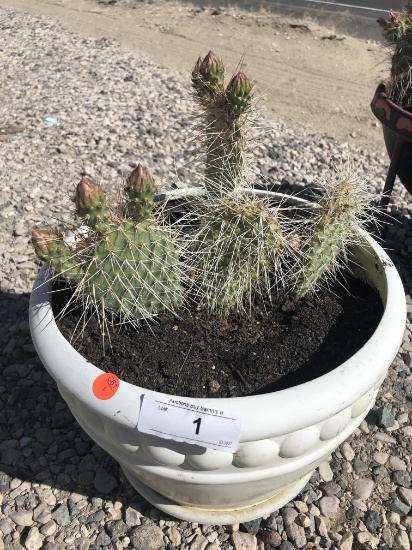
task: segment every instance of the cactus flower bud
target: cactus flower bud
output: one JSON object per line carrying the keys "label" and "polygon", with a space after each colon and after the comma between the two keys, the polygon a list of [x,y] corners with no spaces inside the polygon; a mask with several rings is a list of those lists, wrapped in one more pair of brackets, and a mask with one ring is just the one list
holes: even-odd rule
{"label": "cactus flower bud", "polygon": [[238,117],[248,109],[251,104],[252,94],[252,84],[246,75],[241,71],[233,76],[226,89],[226,99],[234,116]]}
{"label": "cactus flower bud", "polygon": [[224,81],[224,67],[222,61],[211,51],[204,57],[206,58],[199,57],[192,72],[192,83],[195,90],[200,97],[214,97],[223,91]]}
{"label": "cactus flower bud", "polygon": [[77,209],[80,210],[86,209],[87,210],[91,210],[95,208],[101,208],[105,198],[105,194],[102,188],[87,177],[83,177],[77,186],[76,191],[75,201]]}
{"label": "cactus flower bud", "polygon": [[153,209],[154,199],[156,192],[154,181],[148,170],[139,163],[137,167],[132,171],[127,180],[126,190],[129,197],[129,213],[134,220],[139,222],[147,219]]}
{"label": "cactus flower bud", "polygon": [[395,12],[391,9],[389,12],[388,20],[386,20],[382,18],[377,18],[377,22],[383,30],[384,31],[386,31],[390,29],[401,20],[396,16]]}
{"label": "cactus flower bud", "polygon": [[133,189],[137,191],[143,189],[141,188],[147,189],[154,186],[154,181],[150,174],[148,170],[139,163],[134,169],[129,176],[127,181],[129,189]]}
{"label": "cactus flower bud", "polygon": [[102,188],[87,177],[83,177],[77,186],[76,190],[75,201],[78,215],[87,218],[85,222],[91,227],[97,229],[100,222],[106,220],[107,214],[106,194]]}
{"label": "cactus flower bud", "polygon": [[47,231],[43,230],[32,229],[32,234],[31,236],[33,245],[34,245],[35,252],[40,259],[45,261],[49,260],[51,256],[55,250],[58,242],[61,242],[61,238],[57,235]]}

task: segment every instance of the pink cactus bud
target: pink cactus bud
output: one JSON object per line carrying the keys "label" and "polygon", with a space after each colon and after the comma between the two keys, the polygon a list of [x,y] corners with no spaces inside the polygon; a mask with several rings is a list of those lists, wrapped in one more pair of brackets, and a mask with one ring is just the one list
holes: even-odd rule
{"label": "pink cactus bud", "polygon": [[400,20],[392,9],[389,11],[389,15],[388,20],[386,20],[382,18],[377,18],[377,22],[383,30],[387,30],[391,28],[400,21]]}
{"label": "pink cactus bud", "polygon": [[211,51],[203,58],[201,55],[198,59],[192,72],[192,81],[194,88],[199,96],[205,98],[211,98],[215,97],[223,91],[224,77],[224,66],[220,58],[219,58]]}
{"label": "pink cactus bud", "polygon": [[226,96],[228,103],[231,107],[232,112],[235,116],[239,116],[247,110],[251,104],[252,94],[252,85],[249,79],[243,72],[240,71],[233,76],[226,89]]}
{"label": "pink cactus bud", "polygon": [[41,259],[45,260],[49,259],[51,253],[55,250],[57,242],[61,240],[58,235],[52,233],[45,230],[32,229],[32,233],[31,237],[37,256]]}
{"label": "pink cactus bud", "polygon": [[399,22],[399,18],[396,16],[395,12],[391,9],[389,12],[389,22],[393,25]]}
{"label": "pink cactus bud", "polygon": [[[223,64],[220,58],[219,58],[210,50],[206,56],[202,61],[200,65],[202,74],[215,74],[223,70]],[[201,59],[200,57],[198,61]]]}
{"label": "pink cactus bud", "polygon": [[154,181],[149,172],[146,168],[139,163],[136,168],[132,171],[128,179],[128,183],[130,187],[137,189],[143,186],[148,187],[153,185]]}
{"label": "pink cactus bud", "polygon": [[77,186],[76,191],[75,202],[76,206],[79,211],[87,210],[91,211],[95,208],[101,208],[105,201],[105,193],[102,188],[87,177],[83,177]]}
{"label": "pink cactus bud", "polygon": [[379,18],[376,20],[379,25],[383,30],[387,30],[390,27],[388,21],[382,18]]}

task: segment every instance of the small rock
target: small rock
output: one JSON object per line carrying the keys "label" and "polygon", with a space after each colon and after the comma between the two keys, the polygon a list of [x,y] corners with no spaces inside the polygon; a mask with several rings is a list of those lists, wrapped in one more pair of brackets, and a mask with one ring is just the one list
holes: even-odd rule
{"label": "small rock", "polygon": [[320,475],[325,482],[327,482],[332,481],[333,477],[333,473],[329,464],[329,462],[325,461],[319,465],[318,470]]}
{"label": "small rock", "polygon": [[359,518],[363,516],[363,514],[361,510],[358,507],[354,506],[350,506],[346,512],[346,518],[349,520],[354,520]]}
{"label": "small rock", "polygon": [[96,472],[94,479],[94,486],[97,491],[104,494],[108,494],[118,487],[118,483],[116,479],[107,472],[103,467],[99,467]]}
{"label": "small rock", "polygon": [[205,550],[206,546],[208,546],[208,541],[202,534],[198,534],[195,538],[191,543],[190,546],[190,550]]}
{"label": "small rock", "polygon": [[377,547],[379,543],[379,538],[374,536],[370,533],[366,531],[364,531],[356,534],[356,538],[359,543],[362,544],[366,545],[367,544],[373,549]]}
{"label": "small rock", "polygon": [[387,527],[384,527],[382,530],[382,538],[385,543],[391,548],[392,548],[394,543],[394,538],[391,529]]}
{"label": "small rock", "polygon": [[368,471],[369,468],[368,467],[364,462],[357,457],[355,457],[355,458],[353,461],[353,467],[355,471],[355,472],[360,473]]}
{"label": "small rock", "polygon": [[406,550],[410,550],[410,543],[409,538],[406,532],[407,531],[399,530],[396,535],[395,538],[396,543],[403,549]]}
{"label": "small rock", "polygon": [[117,520],[119,521],[108,521],[104,526],[109,535],[115,538],[125,534],[127,531],[127,525],[121,520]]}
{"label": "small rock", "polygon": [[355,454],[349,443],[345,442],[341,445],[340,450],[344,458],[349,462],[353,460],[355,456]]}
{"label": "small rock", "polygon": [[401,501],[402,501],[409,506],[412,507],[412,489],[404,488],[405,487],[402,487],[398,488],[397,493]]}
{"label": "small rock", "polygon": [[385,502],[384,503],[387,509],[397,513],[401,515],[402,516],[407,516],[412,508],[406,504],[402,502],[397,498],[394,498],[390,500]]}
{"label": "small rock", "polygon": [[400,515],[396,512],[392,511],[388,514],[387,515],[387,519],[390,524],[395,525],[400,525]]}
{"label": "small rock", "polygon": [[372,479],[368,478],[361,478],[363,479],[358,479],[354,481],[352,488],[352,492],[355,498],[362,500],[367,500],[369,497],[374,487],[374,483]]}
{"label": "small rock", "polygon": [[315,517],[315,523],[316,529],[318,534],[322,537],[328,538],[328,530],[325,521],[320,517]]}
{"label": "small rock", "polygon": [[388,453],[380,452],[375,452],[373,455],[373,459],[376,463],[380,465],[384,465],[387,461],[389,456]]}
{"label": "small rock", "polygon": [[281,535],[276,531],[266,530],[262,532],[261,533],[261,537],[264,543],[269,546],[273,548],[277,548],[282,544],[282,540]]}
{"label": "small rock", "polygon": [[81,512],[79,508],[71,498],[69,498],[67,502],[67,504],[70,516],[73,517],[74,517],[80,514],[80,512]]}
{"label": "small rock", "polygon": [[125,522],[127,526],[132,527],[137,526],[141,524],[141,514],[133,505],[126,507],[125,516]]}
{"label": "small rock", "polygon": [[407,472],[400,470],[396,471],[393,471],[391,475],[391,480],[397,485],[401,487],[408,488],[411,486],[411,478],[410,476]]}
{"label": "small rock", "polygon": [[43,545],[43,538],[39,531],[37,527],[31,527],[27,535],[25,542],[25,546],[27,550],[39,550]]}
{"label": "small rock", "polygon": [[24,527],[33,525],[33,512],[29,510],[24,510],[20,511],[12,512],[9,516],[10,519],[17,525]]}
{"label": "small rock", "polygon": [[96,512],[93,513],[88,516],[85,522],[86,524],[93,523],[98,523],[102,522],[102,520],[106,518],[106,516],[104,511],[100,509]]}
{"label": "small rock", "polygon": [[294,507],[301,513],[307,513],[308,511],[308,505],[304,502],[297,500],[295,501],[294,502]]}
{"label": "small rock", "polygon": [[119,521],[110,521],[105,524],[105,528],[108,534],[112,536],[114,538],[118,537],[126,533],[128,529],[127,525],[121,520],[117,520]]}
{"label": "small rock", "polygon": [[341,489],[340,485],[330,481],[331,482],[321,483],[319,487],[323,493],[327,496],[333,496],[338,494],[341,490]]}
{"label": "small rock", "polygon": [[334,514],[338,510],[339,506],[339,499],[335,496],[328,497],[326,496],[322,497],[319,501],[319,507],[322,515],[328,517]]}
{"label": "small rock", "polygon": [[53,433],[49,428],[45,427],[41,428],[34,433],[34,437],[39,441],[46,447],[47,447],[54,441],[55,437]]}
{"label": "small rock", "polygon": [[257,550],[257,540],[255,536],[248,533],[241,532],[237,531],[232,533],[231,538],[234,550]]}
{"label": "small rock", "polygon": [[260,527],[261,521],[261,519],[256,519],[258,520],[255,520],[243,523],[244,526],[247,532],[253,535],[256,535],[258,532]]}
{"label": "small rock", "polygon": [[377,512],[373,510],[368,510],[365,514],[363,520],[363,522],[370,533],[375,534],[381,526],[383,522],[381,515]]}
{"label": "small rock", "polygon": [[103,529],[98,535],[96,539],[95,544],[99,546],[108,546],[111,542],[111,538]]}
{"label": "small rock", "polygon": [[52,535],[56,532],[57,528],[57,524],[52,520],[51,520],[46,523],[40,528],[40,533],[43,535],[47,537]]}
{"label": "small rock", "polygon": [[386,406],[383,406],[376,411],[377,415],[377,425],[382,428],[389,428],[395,425],[395,419],[391,412],[390,411]]}
{"label": "small rock", "polygon": [[298,512],[292,508],[286,507],[281,510],[281,513],[283,520],[286,533],[289,538],[294,544],[296,548],[300,548],[306,545],[307,541],[304,528],[298,524],[296,520],[298,516]]}
{"label": "small rock", "polygon": [[348,532],[344,533],[341,539],[338,544],[338,546],[339,550],[352,550],[353,542],[353,534]]}
{"label": "small rock", "polygon": [[46,502],[42,502],[34,509],[33,514],[33,520],[39,523],[44,524],[48,523],[51,519],[51,512]]}
{"label": "small rock", "polygon": [[70,525],[71,521],[71,520],[67,504],[63,503],[64,504],[60,504],[52,513],[51,516],[54,521],[59,525],[64,526]]}
{"label": "small rock", "polygon": [[407,466],[405,462],[398,457],[392,455],[389,459],[388,463],[389,469],[393,471],[398,470],[403,471],[407,471]]}
{"label": "small rock", "polygon": [[175,547],[179,547],[181,543],[181,535],[179,531],[176,527],[172,526],[167,529],[166,533],[168,537],[171,542]]}
{"label": "small rock", "polygon": [[163,550],[165,546],[163,540],[163,532],[160,528],[155,525],[146,524],[132,529],[129,535],[130,541],[133,547],[137,550]]}

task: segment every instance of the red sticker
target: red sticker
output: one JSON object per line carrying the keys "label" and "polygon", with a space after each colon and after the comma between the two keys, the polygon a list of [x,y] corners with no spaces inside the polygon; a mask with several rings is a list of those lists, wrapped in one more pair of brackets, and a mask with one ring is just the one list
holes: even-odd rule
{"label": "red sticker", "polygon": [[103,373],[97,377],[94,381],[93,386],[93,392],[96,397],[101,400],[107,400],[113,397],[118,390],[120,381],[116,374],[109,373]]}

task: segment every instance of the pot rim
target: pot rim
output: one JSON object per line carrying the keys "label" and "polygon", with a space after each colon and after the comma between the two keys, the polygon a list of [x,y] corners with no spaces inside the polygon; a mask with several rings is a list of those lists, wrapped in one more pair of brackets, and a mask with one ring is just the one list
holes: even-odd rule
{"label": "pot rim", "polygon": [[[402,341],[406,316],[406,302],[402,282],[394,265],[382,248],[369,236],[365,234],[365,247],[356,247],[355,252],[368,257],[368,266],[377,271],[382,283],[381,295],[384,303],[384,311],[380,323],[367,343],[353,356],[334,370],[313,380],[294,387],[262,395],[228,398],[187,398],[183,396],[175,396],[180,399],[207,407],[224,409],[243,415],[242,441],[256,440],[292,432],[318,423],[350,406],[372,388],[378,386],[397,353]],[[29,319],[33,342],[44,365],[66,396],[68,391],[75,399],[79,399],[95,412],[113,418],[125,427],[136,427],[142,396],[146,393],[156,393],[169,398],[173,396],[155,392],[121,381],[117,393],[108,401],[97,400],[92,391],[93,382],[103,371],[80,355],[62,335],[56,325],[50,305],[50,286],[47,282],[47,266],[43,265],[34,284],[30,300]],[[180,198],[187,194],[187,190],[171,193],[169,198]],[[262,191],[264,195],[290,197],[278,193]],[[305,204],[305,200],[293,197],[300,204]]]}
{"label": "pot rim", "polygon": [[404,109],[391,100],[388,94],[388,89],[392,79],[389,77],[385,79],[378,85],[371,103],[371,110],[376,117],[382,124],[403,137],[408,141],[412,141],[412,113]]}

